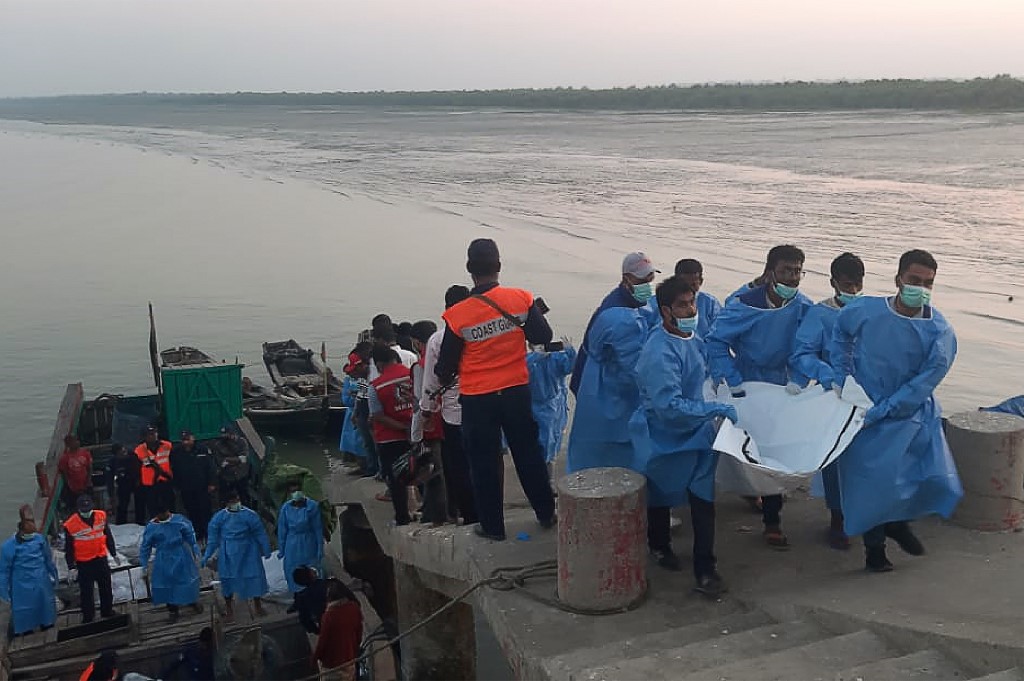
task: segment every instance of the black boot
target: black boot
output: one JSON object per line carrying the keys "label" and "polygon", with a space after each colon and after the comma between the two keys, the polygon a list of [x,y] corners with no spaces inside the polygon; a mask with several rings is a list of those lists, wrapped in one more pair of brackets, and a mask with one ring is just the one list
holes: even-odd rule
{"label": "black boot", "polygon": [[870,572],[882,573],[887,572],[891,572],[894,568],[893,564],[889,561],[886,555],[884,546],[866,547],[866,556],[865,569]]}
{"label": "black boot", "polygon": [[913,533],[908,523],[904,521],[886,523],[885,528],[885,535],[897,542],[901,549],[906,553],[913,556],[920,556],[925,554],[925,549],[920,541]]}

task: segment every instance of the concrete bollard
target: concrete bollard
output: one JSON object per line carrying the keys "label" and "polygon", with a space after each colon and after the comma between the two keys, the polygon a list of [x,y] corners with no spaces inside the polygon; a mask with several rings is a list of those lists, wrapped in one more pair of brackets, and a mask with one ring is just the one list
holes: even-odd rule
{"label": "concrete bollard", "polygon": [[1024,418],[1009,414],[976,411],[954,414],[947,419],[946,434],[964,489],[964,496],[953,516],[953,521],[962,526],[983,531],[997,531],[1018,530],[1024,525]]}
{"label": "concrete bollard", "polygon": [[642,598],[646,590],[647,544],[646,485],[644,476],[626,469],[606,467],[589,469],[566,475],[558,481],[558,597],[563,603],[577,608],[593,610],[626,608]]}

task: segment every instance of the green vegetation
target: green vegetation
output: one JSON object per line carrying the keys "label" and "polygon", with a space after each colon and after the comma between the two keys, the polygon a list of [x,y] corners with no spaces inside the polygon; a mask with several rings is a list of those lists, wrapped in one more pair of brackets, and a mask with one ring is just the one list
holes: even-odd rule
{"label": "green vegetation", "polygon": [[[306,106],[410,107],[478,108],[489,107],[517,110],[615,110],[638,111],[695,110],[807,111],[884,109],[923,110],[1024,111],[1024,80],[1007,75],[967,80],[875,80],[851,82],[806,82],[675,85],[602,89],[574,88],[405,92],[256,93],[252,92],[198,94],[161,94],[99,95],[56,98],[65,101],[72,99],[94,103],[117,103],[230,104]],[[29,100],[0,100],[0,112],[19,101],[26,104]]]}

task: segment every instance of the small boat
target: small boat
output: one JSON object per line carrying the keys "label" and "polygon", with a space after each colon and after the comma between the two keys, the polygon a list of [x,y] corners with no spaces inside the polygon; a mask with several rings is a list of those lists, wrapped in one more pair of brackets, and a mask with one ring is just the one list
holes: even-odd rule
{"label": "small boat", "polygon": [[335,377],[320,355],[290,339],[286,341],[268,342],[263,343],[263,361],[273,385],[272,390],[257,384],[250,379],[243,379],[243,407],[246,415],[260,431],[318,436],[327,436],[340,430],[345,408],[341,403],[342,382]]}

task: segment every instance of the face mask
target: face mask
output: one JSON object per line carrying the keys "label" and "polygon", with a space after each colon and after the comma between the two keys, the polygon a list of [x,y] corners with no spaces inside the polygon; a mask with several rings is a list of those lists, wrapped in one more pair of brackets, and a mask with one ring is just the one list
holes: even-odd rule
{"label": "face mask", "polygon": [[931,299],[931,290],[924,287],[915,285],[901,284],[900,293],[900,299],[906,307],[917,309],[929,304]]}
{"label": "face mask", "polygon": [[846,293],[840,292],[836,297],[839,302],[843,305],[847,305],[861,297],[863,294],[860,292],[853,294]]}
{"label": "face mask", "polygon": [[699,314],[688,318],[676,318],[675,322],[678,329],[683,332],[694,333],[698,327]]}
{"label": "face mask", "polygon": [[24,533],[19,535],[22,542],[29,541],[35,538],[39,533]]}
{"label": "face mask", "polygon": [[644,305],[653,296],[653,286],[649,281],[644,283],[638,284],[633,286],[632,294],[635,300]]}
{"label": "face mask", "polygon": [[79,514],[82,518],[87,519],[92,518],[94,511],[90,510],[85,512],[80,511]]}
{"label": "face mask", "polygon": [[242,506],[241,502],[237,502],[228,505],[227,510],[231,512],[237,512],[241,510]]}
{"label": "face mask", "polygon": [[784,300],[790,300],[796,296],[798,292],[798,288],[789,286],[781,283],[774,283],[774,292]]}
{"label": "face mask", "polygon": [[300,491],[295,491],[290,494],[290,500],[294,502],[298,502],[305,499],[305,495]]}

